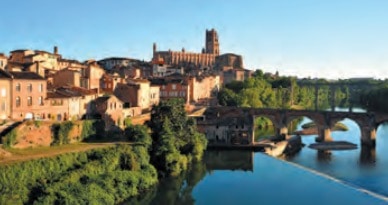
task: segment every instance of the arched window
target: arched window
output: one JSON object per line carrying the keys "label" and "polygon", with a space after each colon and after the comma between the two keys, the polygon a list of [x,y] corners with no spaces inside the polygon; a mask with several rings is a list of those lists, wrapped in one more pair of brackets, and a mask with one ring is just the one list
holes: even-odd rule
{"label": "arched window", "polygon": [[39,92],[43,92],[43,84],[40,84],[39,87]]}
{"label": "arched window", "polygon": [[20,107],[21,103],[21,100],[19,96],[17,97],[16,98],[16,107]]}
{"label": "arched window", "polygon": [[42,106],[43,104],[43,98],[41,95],[38,99],[38,105]]}
{"label": "arched window", "polygon": [[30,95],[27,99],[27,105],[30,106],[32,105],[32,98]]}
{"label": "arched window", "polygon": [[16,85],[16,89],[15,87],[16,91],[20,92],[21,88],[21,87],[20,83],[17,83]]}
{"label": "arched window", "polygon": [[28,92],[32,92],[32,84],[30,83],[27,87]]}

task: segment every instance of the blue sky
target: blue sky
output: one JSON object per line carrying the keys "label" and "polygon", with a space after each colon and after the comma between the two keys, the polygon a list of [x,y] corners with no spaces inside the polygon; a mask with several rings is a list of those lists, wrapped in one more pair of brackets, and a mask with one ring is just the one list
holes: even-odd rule
{"label": "blue sky", "polygon": [[159,50],[181,50],[183,46],[188,51],[200,51],[204,45],[205,29],[215,28],[219,34],[221,53],[231,52],[243,55],[245,66],[250,69],[261,69],[272,72],[278,71],[282,74],[316,77],[339,78],[364,76],[382,78],[388,77],[388,1],[384,0],[245,0],[236,1],[216,0],[68,0],[25,0],[13,1],[1,1],[0,14],[0,52],[8,53],[12,50],[26,48],[52,51],[52,46],[57,45],[61,54],[66,58],[72,58],[80,60],[97,59],[113,56],[129,57],[150,60],[152,56],[152,43],[157,42]]}

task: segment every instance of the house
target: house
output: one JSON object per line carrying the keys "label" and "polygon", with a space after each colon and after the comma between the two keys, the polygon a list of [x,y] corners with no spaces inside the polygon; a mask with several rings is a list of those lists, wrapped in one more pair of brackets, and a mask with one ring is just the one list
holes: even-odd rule
{"label": "house", "polygon": [[151,82],[145,79],[128,79],[128,83],[119,83],[114,91],[115,95],[124,102],[125,108],[134,107],[139,107],[143,110],[148,110],[154,105],[159,103],[159,86],[151,85]]}
{"label": "house", "polygon": [[178,74],[173,74],[173,75],[162,78],[157,78],[151,79],[151,85],[154,86],[159,86],[160,88],[160,100],[167,100],[173,98],[179,98],[183,99],[186,104],[190,104],[190,87],[188,77]]}
{"label": "house", "polygon": [[101,79],[105,73],[105,70],[98,65],[97,62],[93,61],[88,63],[87,68],[83,69],[81,72],[81,87],[88,89],[97,89],[100,94],[101,83]]}
{"label": "house", "polygon": [[193,103],[201,104],[206,105],[216,105],[217,103],[217,95],[221,85],[220,75],[218,74],[201,74],[203,75],[199,75],[193,76],[189,78],[190,92],[190,102]]}
{"label": "house", "polygon": [[11,75],[11,118],[17,120],[37,118],[44,118],[47,113],[47,106],[44,102],[46,98],[47,90],[47,84],[45,79],[41,76],[33,72],[7,72]]}
{"label": "house", "polygon": [[245,69],[230,69],[232,70],[223,71],[222,74],[222,79],[223,85],[227,84],[233,81],[243,81],[253,76],[253,71]]}
{"label": "house", "polygon": [[113,68],[128,67],[130,67],[138,63],[140,60],[133,59],[120,57],[109,57],[111,58],[106,58],[98,61],[98,64],[106,70],[109,71],[113,70]]}
{"label": "house", "polygon": [[241,55],[239,55],[231,53],[227,53],[216,57],[215,61],[215,65],[214,69],[222,74],[221,75],[221,80],[223,85],[227,84],[233,81],[243,81],[247,79],[252,76],[253,72],[253,71],[245,69],[244,70],[243,64],[243,60]]}
{"label": "house", "polygon": [[80,87],[70,86],[64,86],[48,91],[47,96],[48,105],[50,106],[48,110],[50,111],[49,116],[50,119],[61,120],[79,119],[86,118],[86,114],[91,110],[91,102],[97,98],[97,90],[88,90]]}
{"label": "house", "polygon": [[123,102],[113,95],[109,96],[105,96],[99,97],[92,101],[91,108],[91,113],[89,113],[95,117],[93,118],[101,118],[105,123],[105,130],[110,130],[119,127],[123,124],[124,117],[123,116]]}
{"label": "house", "polygon": [[69,113],[70,111],[70,101],[74,100],[75,99],[70,96],[66,95],[53,91],[49,91],[48,93],[47,91],[47,97],[46,101],[49,107],[47,111],[47,116],[46,115],[41,118],[45,119],[47,118],[47,119],[51,120],[64,121],[71,119],[71,117]]}
{"label": "house", "polygon": [[100,80],[101,82],[101,91],[105,93],[112,94],[118,83],[123,83],[124,81],[124,79],[122,78],[116,73],[111,74],[105,73]]}
{"label": "house", "polygon": [[8,62],[8,60],[7,56],[2,53],[0,53],[0,69],[4,70]]}
{"label": "house", "polygon": [[71,86],[80,87],[81,79],[81,73],[80,71],[67,68],[64,69],[59,71],[58,70],[55,74],[51,75],[52,79],[52,87]]}
{"label": "house", "polygon": [[11,112],[11,88],[12,76],[7,72],[2,69],[0,69],[0,119],[6,119],[10,118]]}
{"label": "house", "polygon": [[205,134],[210,143],[238,144],[252,144],[254,141],[254,127],[253,116],[246,112],[241,112],[241,110],[235,109],[235,110],[228,108],[223,109],[222,107],[209,107],[204,111],[202,116],[197,118],[197,126],[199,130]]}

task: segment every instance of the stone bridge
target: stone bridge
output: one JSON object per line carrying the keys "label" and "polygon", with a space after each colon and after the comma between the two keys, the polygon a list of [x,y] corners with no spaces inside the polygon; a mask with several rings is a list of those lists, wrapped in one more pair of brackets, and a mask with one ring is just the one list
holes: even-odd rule
{"label": "stone bridge", "polygon": [[[206,120],[215,122],[222,120],[224,121],[230,119],[229,122],[235,122],[235,125],[248,122],[251,123],[252,138],[249,143],[253,143],[254,131],[254,119],[257,117],[265,117],[271,120],[275,129],[275,135],[281,135],[283,134],[288,135],[288,126],[292,120],[301,117],[307,117],[313,121],[317,125],[318,131],[318,137],[315,139],[320,142],[325,141],[331,141],[331,130],[337,122],[341,121],[346,118],[350,119],[357,123],[361,131],[361,141],[363,145],[375,146],[376,132],[379,125],[388,121],[388,114],[376,113],[364,113],[342,112],[322,111],[300,110],[273,109],[255,108],[222,107],[221,107],[209,107],[207,112],[203,113]],[[241,119],[241,117],[250,119],[249,121]],[[231,120],[234,118],[239,120]]]}

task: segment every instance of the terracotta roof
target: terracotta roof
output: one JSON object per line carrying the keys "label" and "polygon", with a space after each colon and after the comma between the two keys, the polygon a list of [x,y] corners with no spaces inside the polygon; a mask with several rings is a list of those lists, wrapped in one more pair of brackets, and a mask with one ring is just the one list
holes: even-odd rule
{"label": "terracotta roof", "polygon": [[101,104],[107,101],[111,96],[101,96],[103,97],[99,97],[95,99],[95,103],[97,104]]}
{"label": "terracotta roof", "polygon": [[29,49],[18,49],[16,50],[10,51],[10,53],[19,52],[29,51],[27,50]]}
{"label": "terracotta roof", "polygon": [[73,96],[68,96],[61,93],[55,92],[56,91],[52,92],[54,91],[48,91],[47,94],[47,98],[70,98]]}
{"label": "terracotta roof", "polygon": [[139,61],[141,60],[128,58],[122,57],[108,57],[110,58],[105,58],[98,61],[99,62],[113,60],[127,60],[135,62],[135,61]]}
{"label": "terracotta roof", "polygon": [[0,69],[0,79],[11,79],[12,78],[11,74],[4,70]]}
{"label": "terracotta roof", "polygon": [[9,72],[15,80],[16,79],[21,79],[38,80],[45,80],[44,78],[36,73],[32,72],[25,71],[21,72]]}

